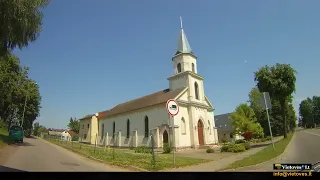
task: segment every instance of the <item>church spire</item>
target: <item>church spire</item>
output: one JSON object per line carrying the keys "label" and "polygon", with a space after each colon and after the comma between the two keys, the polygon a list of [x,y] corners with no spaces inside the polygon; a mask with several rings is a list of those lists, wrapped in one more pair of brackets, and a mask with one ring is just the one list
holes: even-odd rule
{"label": "church spire", "polygon": [[183,29],[182,19],[180,15],[180,24],[181,28],[180,33],[178,44],[178,46],[177,50],[176,55],[182,53],[189,53],[193,54],[193,53],[188,41]]}

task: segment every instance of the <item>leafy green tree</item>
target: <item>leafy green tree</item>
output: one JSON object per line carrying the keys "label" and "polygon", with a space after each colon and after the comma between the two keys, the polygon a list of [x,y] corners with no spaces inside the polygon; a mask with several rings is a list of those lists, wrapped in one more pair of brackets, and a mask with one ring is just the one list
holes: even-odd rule
{"label": "leafy green tree", "polygon": [[77,118],[72,118],[71,116],[68,126],[68,128],[73,131],[77,133],[79,133],[80,123],[80,121],[78,120],[75,119]]}
{"label": "leafy green tree", "polygon": [[242,134],[247,132],[251,132],[255,135],[259,137],[263,137],[263,130],[261,126],[257,121],[256,123],[256,118],[254,112],[252,108],[246,104],[240,104],[230,116],[231,121],[233,129],[235,133],[235,134],[242,135]]}
{"label": "leafy green tree", "polygon": [[252,88],[249,94],[249,99],[248,104],[249,102],[250,106],[253,110],[258,121],[259,121],[260,118],[262,118],[263,111],[262,107],[260,103],[260,97],[261,93],[258,88]]}
{"label": "leafy green tree", "polygon": [[309,127],[313,125],[313,104],[312,99],[308,98],[302,101],[301,102],[299,106],[299,114],[301,118],[302,124],[302,126],[307,126]]}
{"label": "leafy green tree", "polygon": [[257,82],[257,86],[260,92],[268,92],[271,96],[279,101],[281,109],[282,120],[283,126],[283,132],[284,138],[287,138],[287,131],[288,125],[287,127],[286,112],[287,103],[288,98],[292,95],[293,92],[295,92],[296,72],[289,64],[281,64],[277,63],[276,65],[271,67],[267,66],[262,67],[258,71],[254,73],[255,75],[255,81]]}
{"label": "leafy green tree", "polygon": [[20,48],[27,46],[29,42],[35,41],[41,32],[41,28],[43,16],[43,8],[49,4],[50,0],[0,0],[0,56],[2,56],[9,52],[16,47]]}
{"label": "leafy green tree", "polygon": [[320,97],[318,96],[314,96],[312,97],[313,111],[313,117],[314,123],[319,124],[320,122]]}
{"label": "leafy green tree", "polygon": [[26,136],[30,135],[32,128],[33,122],[39,114],[40,108],[41,97],[39,91],[39,86],[32,80],[28,78],[28,67],[21,67],[20,64],[19,58],[10,53],[6,55],[1,57],[0,58],[6,60],[0,60],[0,93],[0,113],[1,118],[5,121],[9,128],[13,124],[21,125],[23,120],[23,126],[26,131]]}

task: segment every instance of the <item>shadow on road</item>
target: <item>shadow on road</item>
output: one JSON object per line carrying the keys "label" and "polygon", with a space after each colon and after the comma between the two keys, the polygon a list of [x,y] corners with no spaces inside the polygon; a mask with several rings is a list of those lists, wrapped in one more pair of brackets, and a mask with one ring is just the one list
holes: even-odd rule
{"label": "shadow on road", "polygon": [[33,136],[30,136],[25,138],[32,139],[37,139],[37,138]]}
{"label": "shadow on road", "polygon": [[27,172],[27,171],[16,169],[3,166],[0,166],[0,172]]}

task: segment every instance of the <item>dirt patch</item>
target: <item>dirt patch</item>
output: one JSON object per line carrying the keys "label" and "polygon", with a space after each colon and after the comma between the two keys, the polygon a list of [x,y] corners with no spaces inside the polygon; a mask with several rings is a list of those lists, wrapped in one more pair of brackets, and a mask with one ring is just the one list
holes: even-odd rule
{"label": "dirt patch", "polygon": [[1,165],[5,164],[10,157],[18,150],[19,146],[15,146],[9,145],[0,149],[0,165]]}

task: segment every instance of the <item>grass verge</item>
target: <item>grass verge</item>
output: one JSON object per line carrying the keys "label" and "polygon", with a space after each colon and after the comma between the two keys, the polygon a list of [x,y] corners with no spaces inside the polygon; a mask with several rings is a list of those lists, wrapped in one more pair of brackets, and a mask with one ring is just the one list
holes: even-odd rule
{"label": "grass verge", "polygon": [[[151,154],[140,153],[136,153],[132,150],[113,149],[113,148],[108,149],[104,150],[104,148],[97,147],[95,151],[93,146],[82,144],[75,142],[64,142],[48,139],[44,139],[50,142],[60,146],[64,148],[79,152],[103,161],[111,165],[114,165],[122,167],[126,167],[131,166],[150,171],[157,171],[165,169],[174,168],[173,163],[173,154],[155,154],[155,163],[153,166],[153,159]],[[176,164],[175,168],[182,167],[208,162],[210,160],[197,159],[193,158],[181,157],[176,157]]]}
{"label": "grass verge", "polygon": [[11,144],[14,142],[9,138],[8,134],[9,135],[8,131],[6,129],[0,128],[0,148],[2,148],[9,144]]}
{"label": "grass verge", "polygon": [[274,158],[282,154],[291,140],[293,136],[294,133],[289,133],[287,138],[279,141],[274,144],[275,146],[275,150],[273,150],[273,146],[271,145],[270,145],[264,149],[248,157],[238,161],[236,161],[225,168],[222,170],[230,169],[234,169],[247,166],[255,165],[260,163],[265,162]]}

